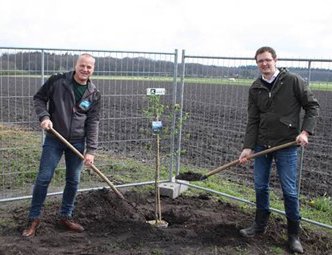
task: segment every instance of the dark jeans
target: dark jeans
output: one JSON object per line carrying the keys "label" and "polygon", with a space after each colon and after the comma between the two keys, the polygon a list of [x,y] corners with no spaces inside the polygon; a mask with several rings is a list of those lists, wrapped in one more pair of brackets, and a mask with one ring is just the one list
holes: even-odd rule
{"label": "dark jeans", "polygon": [[[41,209],[44,203],[47,193],[48,187],[52,179],[55,170],[63,154],[65,155],[66,171],[66,182],[63,194],[62,203],[60,211],[60,216],[65,217],[71,217],[74,209],[74,202],[78,188],[80,177],[80,173],[83,166],[83,161],[75,154],[63,143],[56,138],[49,135],[46,135],[43,147],[38,175],[35,182],[33,190],[33,194],[29,216],[30,219],[34,219],[39,217],[41,213]],[[83,153],[85,146],[84,142],[80,142],[72,144],[77,150]]]}
{"label": "dark jeans", "polygon": [[[254,164],[254,174],[256,197],[256,203],[257,209],[268,211],[270,206],[269,201],[269,182],[271,170],[272,160],[275,160],[277,170],[283,193],[285,212],[288,219],[296,221],[300,219],[298,194],[297,185],[297,147],[294,146],[274,152],[264,156],[256,157]],[[257,146],[254,151],[259,152],[267,148],[261,146]]]}

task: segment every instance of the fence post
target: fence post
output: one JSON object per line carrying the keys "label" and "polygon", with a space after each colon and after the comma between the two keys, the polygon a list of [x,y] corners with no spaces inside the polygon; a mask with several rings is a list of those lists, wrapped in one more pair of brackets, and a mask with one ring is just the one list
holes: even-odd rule
{"label": "fence post", "polygon": [[178,68],[178,51],[179,50],[175,49],[174,60],[173,83],[173,90],[172,107],[172,111],[174,111],[172,122],[171,131],[171,136],[170,157],[169,181],[172,181],[173,171],[174,162],[175,146],[175,135],[176,123],[177,117],[175,111],[175,107],[177,100],[177,80],[178,72],[177,74]]}
{"label": "fence post", "polygon": [[[179,119],[180,123],[182,123],[183,115],[183,110],[184,92],[184,85],[185,67],[185,50],[182,50],[182,54],[181,67],[182,68],[181,73],[180,80],[181,84],[179,93],[180,95],[180,113]],[[182,126],[181,124],[179,128],[178,139],[177,153],[176,170],[176,175],[178,175],[180,170],[180,165],[181,149],[182,131]]]}

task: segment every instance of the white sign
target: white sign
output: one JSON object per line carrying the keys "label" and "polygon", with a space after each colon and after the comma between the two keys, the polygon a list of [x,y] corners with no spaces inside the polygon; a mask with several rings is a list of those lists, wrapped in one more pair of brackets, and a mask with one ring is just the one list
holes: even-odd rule
{"label": "white sign", "polygon": [[166,89],[164,88],[147,88],[147,95],[165,95],[166,91]]}

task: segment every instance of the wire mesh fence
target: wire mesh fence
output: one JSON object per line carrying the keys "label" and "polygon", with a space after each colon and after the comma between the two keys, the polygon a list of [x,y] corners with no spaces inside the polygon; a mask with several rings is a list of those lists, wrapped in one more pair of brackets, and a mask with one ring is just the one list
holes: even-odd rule
{"label": "wire mesh fence", "polygon": [[[242,147],[247,115],[247,98],[249,86],[258,75],[256,64],[252,58],[212,57],[182,55],[182,63],[177,63],[178,53],[107,51],[51,49],[0,48],[0,180],[1,198],[13,197],[30,195],[34,179],[37,172],[43,136],[33,109],[32,97],[51,74],[72,70],[78,54],[85,52],[92,54],[96,59],[95,73],[92,79],[102,94],[102,111],[100,124],[99,147],[96,163],[117,184],[149,181],[153,179],[153,171],[150,176],[140,175],[140,163],[153,166],[154,154],[154,137],[151,131],[151,121],[145,112],[149,107],[147,96],[147,88],[165,88],[167,93],[160,98],[166,106],[166,115],[171,118],[164,119],[164,126],[174,131],[178,122],[188,113],[189,118],[183,121],[181,132],[162,140],[163,159],[162,163],[172,176],[175,159],[182,164],[176,164],[176,172],[182,171],[177,167],[184,166],[212,169],[238,158]],[[325,194],[332,195],[331,174],[331,125],[332,61],[326,60],[296,59],[280,59],[277,66],[285,66],[308,81],[321,105],[321,111],[315,136],[310,137],[310,144],[303,154],[301,164],[301,193],[314,196]],[[252,172],[249,167],[238,166],[219,173],[218,177],[245,185],[252,184]],[[82,175],[81,188],[91,188],[101,186],[101,181],[95,176],[84,170]],[[57,192],[62,190],[64,165],[62,161],[49,191]],[[273,188],[280,189],[275,173],[272,177]],[[121,167],[121,159],[126,160],[126,167]],[[183,110],[175,114],[174,109]],[[132,162],[129,168],[128,161]]]}
{"label": "wire mesh fence", "polygon": [[[238,158],[242,150],[245,129],[247,121],[247,102],[249,86],[259,75],[255,60],[251,58],[233,58],[194,56],[184,55],[183,60],[185,64],[184,81],[183,111],[188,113],[190,117],[183,127],[181,149],[185,152],[181,156],[181,164],[186,165],[190,164],[204,168],[213,169],[226,164]],[[320,104],[321,110],[316,129],[315,135],[309,138],[309,144],[303,152],[299,151],[300,157],[299,161],[300,187],[302,195],[319,196],[331,196],[332,192],[331,145],[331,132],[332,122],[331,118],[332,74],[332,61],[326,60],[296,59],[278,59],[277,67],[286,67],[290,71],[301,75],[309,84]],[[226,169],[218,174],[220,178],[245,185],[253,185],[253,166],[239,166]],[[271,177],[271,186],[277,193],[281,194],[281,188],[275,170]]]}
{"label": "wire mesh fence", "polygon": [[[1,198],[30,195],[34,179],[38,171],[39,159],[43,139],[43,135],[33,109],[33,96],[51,74],[73,70],[75,62],[79,54],[86,52],[92,54],[96,58],[95,71],[92,79],[102,94],[102,111],[100,120],[99,147],[97,158],[98,165],[110,179],[121,166],[121,161],[123,157],[153,165],[154,153],[154,137],[151,131],[151,120],[146,116],[145,111],[149,106],[147,95],[147,88],[165,88],[166,94],[162,96],[163,103],[171,108],[174,103],[175,82],[177,51],[170,53],[74,50],[46,49],[24,49],[0,48],[0,55],[0,177]],[[64,162],[60,162],[59,166],[49,188],[49,192],[61,192],[64,182]],[[88,171],[83,171],[81,179],[81,188],[91,188],[101,186],[102,182]],[[126,172],[122,171],[118,174],[124,178],[116,183],[141,182],[152,180],[145,176],[135,175],[135,178],[125,178]],[[172,144],[172,139],[170,135],[164,143],[163,149],[168,155]],[[166,157],[163,163],[166,166],[170,165],[170,157]],[[127,171],[138,172],[136,164],[132,163],[133,167]]]}

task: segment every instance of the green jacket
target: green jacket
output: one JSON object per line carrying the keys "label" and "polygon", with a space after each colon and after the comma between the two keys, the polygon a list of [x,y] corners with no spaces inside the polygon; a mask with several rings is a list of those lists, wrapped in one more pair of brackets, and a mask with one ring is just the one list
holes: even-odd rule
{"label": "green jacket", "polygon": [[[251,86],[249,90],[248,107],[248,120],[244,143],[244,148],[254,149],[256,145],[260,145],[270,147],[293,141],[302,130],[305,130],[311,134],[313,134],[319,112],[319,104],[310,89],[307,83],[300,77],[290,72],[284,68],[279,68],[280,72],[270,92],[263,84],[261,78],[256,79]],[[304,111],[304,116],[301,112],[302,108]]]}

